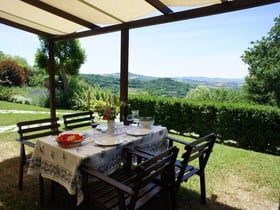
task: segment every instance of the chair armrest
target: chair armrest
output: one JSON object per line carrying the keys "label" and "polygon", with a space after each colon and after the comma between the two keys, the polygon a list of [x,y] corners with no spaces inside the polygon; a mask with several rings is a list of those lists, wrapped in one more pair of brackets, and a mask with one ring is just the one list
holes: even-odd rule
{"label": "chair armrest", "polygon": [[146,160],[151,158],[155,155],[153,154],[149,154],[149,155],[143,152],[137,150],[136,148],[132,149],[128,148],[124,148],[123,151],[125,157],[126,157],[123,165],[123,169],[130,171],[132,168],[133,163],[135,163],[135,159],[132,158],[136,158],[137,162],[137,164],[141,163],[144,160]]}
{"label": "chair armrest", "polygon": [[34,148],[35,147],[35,143],[34,143],[30,141],[17,139],[15,140],[25,145],[27,145]]}
{"label": "chair armrest", "polygon": [[133,149],[126,148],[125,147],[123,151],[130,154],[131,155],[133,155],[137,157],[148,159],[155,156],[154,155],[154,154],[148,151],[147,151],[143,148],[139,146],[137,146]]}
{"label": "chair armrest", "polygon": [[113,187],[126,193],[130,195],[133,195],[134,193],[132,189],[120,182],[96,170],[83,167],[81,169],[88,174],[89,174],[96,178],[105,182]]}
{"label": "chair armrest", "polygon": [[166,139],[169,140],[169,148],[171,145],[172,147],[174,142],[185,145],[186,146],[190,144],[191,143],[184,140],[179,139],[169,136],[167,136]]}

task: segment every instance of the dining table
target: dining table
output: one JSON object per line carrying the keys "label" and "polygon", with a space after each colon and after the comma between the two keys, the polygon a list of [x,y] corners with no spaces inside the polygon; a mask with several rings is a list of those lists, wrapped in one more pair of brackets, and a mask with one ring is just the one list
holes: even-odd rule
{"label": "dining table", "polygon": [[84,195],[82,187],[82,175],[80,171],[80,166],[90,167],[103,173],[109,174],[116,170],[119,167],[123,160],[122,151],[125,148],[132,148],[136,146],[140,146],[151,152],[158,152],[167,148],[167,143],[165,139],[167,132],[167,127],[153,125],[149,129],[134,125],[126,126],[121,122],[116,125],[115,130],[113,134],[107,134],[105,126],[100,126],[96,128],[92,128],[85,130],[74,130],[61,133],[60,135],[67,133],[80,133],[83,137],[81,144],[76,147],[70,148],[65,148],[58,144],[57,140],[57,136],[50,136],[39,139],[36,144],[32,153],[31,161],[28,169],[27,174],[36,176],[40,175],[44,178],[46,178],[56,182],[65,187],[69,194],[77,196],[77,205],[81,204],[84,198]]}

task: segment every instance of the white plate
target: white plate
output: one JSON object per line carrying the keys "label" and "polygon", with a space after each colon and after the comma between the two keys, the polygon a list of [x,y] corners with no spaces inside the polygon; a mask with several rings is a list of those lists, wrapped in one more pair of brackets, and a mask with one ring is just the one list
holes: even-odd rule
{"label": "white plate", "polygon": [[99,125],[95,128],[98,130],[106,132],[107,130],[107,126],[103,125]]}
{"label": "white plate", "polygon": [[123,142],[124,141],[116,137],[110,136],[105,136],[103,137],[97,137],[99,138],[95,140],[95,143],[102,146],[110,146],[117,145]]}
{"label": "white plate", "polygon": [[134,128],[127,130],[127,134],[130,135],[137,136],[141,136],[149,134],[151,131],[149,129],[143,128]]}

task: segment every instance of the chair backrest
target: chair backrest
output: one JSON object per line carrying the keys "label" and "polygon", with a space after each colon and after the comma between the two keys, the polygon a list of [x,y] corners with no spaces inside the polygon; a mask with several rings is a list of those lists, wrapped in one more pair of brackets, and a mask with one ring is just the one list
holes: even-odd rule
{"label": "chair backrest", "polygon": [[82,112],[70,114],[67,114],[63,115],[63,119],[65,128],[63,129],[67,130],[71,130],[77,128],[79,128],[88,126],[92,126],[92,124],[94,119],[93,112],[91,111],[85,111],[87,112]]}
{"label": "chair backrest", "polygon": [[[216,135],[212,133],[207,135],[206,135],[197,139],[192,142],[188,143],[186,143],[184,147],[185,151],[182,155],[182,160],[178,162],[177,160],[177,164],[180,169],[177,175],[176,174],[177,180],[177,185],[178,185],[183,181],[185,181],[194,174],[203,173],[213,148],[216,139]],[[190,162],[194,161],[197,160],[199,165],[194,167],[190,165]]]}
{"label": "chair backrest", "polygon": [[[159,176],[162,188],[165,192],[163,193],[168,193],[172,187],[175,193],[175,176],[174,171],[175,163],[177,156],[178,152],[178,148],[174,146],[169,148],[163,152],[151,158],[146,160],[138,165],[135,169],[137,175],[135,180],[135,184],[133,188],[135,195],[132,197],[130,205],[131,209],[135,209],[134,208],[136,204],[136,209],[137,208],[145,203],[146,199],[142,197],[137,195],[139,193],[145,188],[147,189],[148,184],[154,182]],[[151,197],[153,195],[152,190],[148,193]]]}
{"label": "chair backrest", "polygon": [[140,187],[145,185],[150,182],[157,177],[162,174],[163,171],[165,171],[165,174],[170,175],[174,172],[174,167],[177,156],[179,150],[177,147],[173,146],[149,159],[148,159],[137,166],[135,169],[137,176],[135,187]]}
{"label": "chair backrest", "polygon": [[[58,118],[50,119],[52,118],[44,118],[46,119],[42,119],[27,121],[19,122],[17,123],[18,129],[19,137],[18,141],[23,142],[24,140],[26,145],[27,144],[28,145],[27,141],[32,139],[36,139],[42,137],[50,135],[58,135],[59,133],[59,129]],[[31,142],[29,146],[34,146]]]}

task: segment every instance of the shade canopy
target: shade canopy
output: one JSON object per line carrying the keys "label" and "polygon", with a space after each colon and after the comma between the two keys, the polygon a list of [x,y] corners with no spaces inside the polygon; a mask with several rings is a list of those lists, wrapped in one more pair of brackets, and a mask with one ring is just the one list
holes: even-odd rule
{"label": "shade canopy", "polygon": [[130,28],[139,27],[191,18],[252,7],[278,2],[280,0],[116,0],[24,0],[1,0],[0,11],[0,22],[9,25],[31,32],[41,35],[51,35],[57,39],[76,38],[93,35],[95,33],[103,33],[122,30],[123,27]]}

